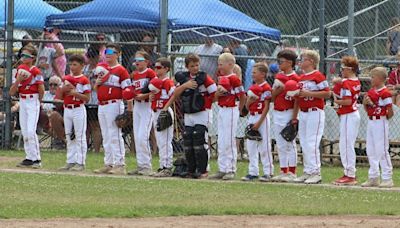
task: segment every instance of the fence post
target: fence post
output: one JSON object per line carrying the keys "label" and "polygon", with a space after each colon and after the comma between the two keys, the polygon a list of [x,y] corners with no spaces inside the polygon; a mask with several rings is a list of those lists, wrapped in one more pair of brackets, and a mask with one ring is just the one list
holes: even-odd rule
{"label": "fence post", "polygon": [[325,63],[325,52],[326,46],[325,27],[325,0],[319,0],[319,45],[319,51],[320,59],[319,70],[324,74],[326,74]]}
{"label": "fence post", "polygon": [[9,94],[9,90],[12,82],[12,71],[13,49],[13,41],[14,19],[14,0],[8,0],[8,4],[7,9],[8,7],[7,27],[6,31],[7,47],[6,70],[6,81],[4,90],[3,94],[5,105],[6,120],[5,127],[5,140],[4,145],[6,149],[11,149],[11,139],[12,135],[11,128],[11,98]]}
{"label": "fence post", "polygon": [[348,3],[348,55],[354,56],[354,48],[353,50],[354,42],[354,0],[349,0]]}
{"label": "fence post", "polygon": [[168,47],[167,45],[168,41],[168,0],[160,0],[160,51],[161,55],[165,57],[167,55]]}

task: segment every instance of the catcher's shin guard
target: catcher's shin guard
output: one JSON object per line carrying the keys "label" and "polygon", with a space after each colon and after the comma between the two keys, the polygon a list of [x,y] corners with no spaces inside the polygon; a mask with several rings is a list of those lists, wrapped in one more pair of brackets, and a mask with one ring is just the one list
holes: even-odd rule
{"label": "catcher's shin guard", "polygon": [[197,170],[200,174],[206,172],[208,161],[208,156],[207,151],[205,147],[206,141],[205,136],[206,130],[207,132],[207,127],[203,125],[196,125],[194,126],[193,139],[193,145],[196,163]]}
{"label": "catcher's shin guard", "polygon": [[185,130],[183,134],[184,150],[186,159],[188,166],[188,172],[190,173],[194,173],[196,169],[195,154],[194,155],[193,141],[193,137],[194,127],[185,126]]}

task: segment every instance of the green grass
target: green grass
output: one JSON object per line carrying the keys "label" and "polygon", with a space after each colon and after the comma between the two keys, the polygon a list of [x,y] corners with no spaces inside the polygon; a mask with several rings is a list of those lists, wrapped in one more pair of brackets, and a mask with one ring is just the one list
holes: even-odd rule
{"label": "green grass", "polygon": [[[59,174],[39,174],[5,173],[0,172],[0,218],[39,218],[72,217],[86,218],[91,217],[144,217],[190,215],[227,215],[250,214],[277,215],[339,215],[352,214],[375,215],[400,215],[400,198],[398,192],[361,190],[359,189],[333,188],[321,186],[301,186],[278,184],[209,181],[177,179],[121,178],[82,176],[75,176]],[[65,163],[65,153],[57,152],[42,152],[42,158],[45,170],[54,170]],[[342,171],[340,167],[324,167],[323,172],[324,183],[328,183],[341,175]],[[87,164],[89,171],[102,165],[102,154],[88,154]],[[13,157],[23,157],[23,152],[13,151],[0,151],[0,156]],[[238,178],[247,173],[247,162],[239,162]],[[367,168],[359,168],[358,173],[360,180],[365,180]],[[134,160],[130,154],[126,162],[131,170],[135,167]],[[15,167],[15,160],[2,164],[2,168]],[[216,162],[212,160],[212,170],[216,171]],[[154,167],[158,167],[156,158],[154,158]],[[396,184],[400,181],[397,177]]]}

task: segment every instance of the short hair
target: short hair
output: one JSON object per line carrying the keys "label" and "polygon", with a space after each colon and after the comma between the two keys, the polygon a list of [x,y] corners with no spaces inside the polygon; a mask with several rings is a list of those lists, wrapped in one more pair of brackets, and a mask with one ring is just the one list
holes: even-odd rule
{"label": "short hair", "polygon": [[172,65],[170,60],[168,58],[162,57],[163,58],[159,58],[155,61],[161,64],[161,66],[165,67],[169,67],[167,68],[171,69],[171,65]]}
{"label": "short hair", "polygon": [[257,62],[259,63],[255,63],[253,67],[254,68],[261,72],[265,74],[267,74],[269,69],[268,70],[268,65],[262,62]]}
{"label": "short hair", "polygon": [[185,58],[185,65],[188,66],[191,62],[195,63],[199,63],[200,62],[200,58],[197,54],[191,53],[189,53]]}
{"label": "short hair", "polygon": [[107,43],[106,46],[106,48],[114,48],[119,54],[121,52],[121,48],[120,45],[119,45],[115,43]]}
{"label": "short hair", "polygon": [[315,67],[317,67],[319,65],[320,57],[317,51],[313,50],[306,50],[302,53],[301,57],[305,56],[311,59],[314,63]]}
{"label": "short hair", "polygon": [[385,82],[388,76],[388,73],[386,69],[387,68],[381,67],[377,67],[373,68],[370,72],[370,76],[372,77],[374,75],[380,76]]}
{"label": "short hair", "polygon": [[87,51],[86,54],[87,57],[90,58],[95,58],[99,56],[99,52],[98,48],[94,46],[90,46]]}
{"label": "short hair", "polygon": [[151,60],[151,58],[149,54],[145,51],[138,51],[134,54],[136,55],[140,55],[143,56],[145,60]]}
{"label": "short hair", "polygon": [[27,51],[34,56],[37,56],[37,52],[38,52],[35,46],[34,46],[30,44],[29,44],[25,46],[24,46],[21,51],[25,51],[23,50]]}
{"label": "short hair", "polygon": [[233,55],[230,53],[223,53],[219,56],[218,61],[221,61],[235,64],[236,62],[234,55]]}
{"label": "short hair", "polygon": [[292,67],[294,68],[296,65],[296,61],[298,56],[297,55],[295,52],[289,49],[285,49],[281,51],[280,51],[277,56],[277,58],[283,58],[287,60],[292,61]]}
{"label": "short hair", "polygon": [[77,62],[82,65],[84,65],[85,61],[84,57],[82,55],[78,54],[73,54],[75,55],[71,55],[68,60],[70,62]]}
{"label": "short hair", "polygon": [[351,67],[353,72],[356,73],[357,73],[359,65],[357,58],[352,56],[344,56],[343,58],[342,56],[341,62],[343,65],[347,67]]}
{"label": "short hair", "polygon": [[56,76],[51,76],[49,79],[49,83],[52,81],[56,82],[59,86],[62,84],[62,81],[60,77]]}

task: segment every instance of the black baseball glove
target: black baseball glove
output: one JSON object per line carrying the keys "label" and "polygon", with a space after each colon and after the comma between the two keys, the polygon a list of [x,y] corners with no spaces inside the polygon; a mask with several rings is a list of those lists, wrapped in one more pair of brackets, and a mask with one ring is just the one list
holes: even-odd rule
{"label": "black baseball glove", "polygon": [[156,127],[157,131],[162,131],[166,129],[172,125],[173,123],[172,117],[169,111],[161,111],[159,115],[157,120],[157,124]]}
{"label": "black baseball glove", "polygon": [[246,107],[247,106],[244,106],[240,113],[240,117],[246,117],[248,115],[249,111]]}
{"label": "black baseball glove", "polygon": [[283,138],[287,141],[289,142],[293,141],[296,137],[298,132],[298,121],[296,120],[292,120],[288,122],[286,126],[280,133]]}
{"label": "black baseball glove", "polygon": [[117,116],[116,116],[115,120],[116,124],[119,128],[125,128],[131,126],[129,125],[133,125],[133,116],[131,111],[125,111],[125,112]]}
{"label": "black baseball glove", "polygon": [[258,130],[254,130],[253,128],[254,124],[250,124],[246,127],[245,132],[245,138],[250,140],[261,141],[262,139],[262,137],[259,131]]}

